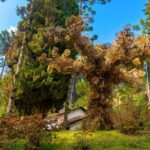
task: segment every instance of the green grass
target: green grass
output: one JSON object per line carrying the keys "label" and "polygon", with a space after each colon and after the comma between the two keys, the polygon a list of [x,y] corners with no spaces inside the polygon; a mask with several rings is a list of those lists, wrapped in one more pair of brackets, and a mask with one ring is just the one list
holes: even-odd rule
{"label": "green grass", "polygon": [[[80,134],[80,131],[59,131],[57,132],[53,132],[53,138],[47,137],[43,138],[43,140],[39,149],[40,150],[74,150],[74,148],[77,144],[77,140],[78,141],[82,139],[83,142],[80,142],[80,144],[85,144],[83,143],[87,142],[90,148],[90,150],[150,150],[150,137],[146,136],[130,136],[122,134],[116,131],[100,131],[92,132],[90,135],[88,132],[86,139],[85,136],[82,134]],[[17,143],[15,140],[14,144],[11,140],[9,143],[9,144],[11,148],[8,148],[8,150],[17,150],[19,149],[15,149],[15,145],[16,143],[16,147],[20,147],[20,149],[19,150],[23,150],[27,149],[25,148],[26,146],[22,143],[26,143],[21,140],[20,139],[20,143],[18,139]],[[79,148],[75,149],[78,150],[79,150]]]}
{"label": "green grass", "polygon": [[[116,131],[98,131],[91,133],[92,135],[88,137],[89,139],[89,145],[91,150],[150,150],[150,137],[142,136],[128,136],[120,133]],[[60,131],[62,132],[56,132],[56,140],[55,140],[52,147],[54,148],[54,150],[60,149],[69,150],[73,150],[73,146],[75,146],[77,138],[79,138],[74,135],[78,132],[64,131]]]}

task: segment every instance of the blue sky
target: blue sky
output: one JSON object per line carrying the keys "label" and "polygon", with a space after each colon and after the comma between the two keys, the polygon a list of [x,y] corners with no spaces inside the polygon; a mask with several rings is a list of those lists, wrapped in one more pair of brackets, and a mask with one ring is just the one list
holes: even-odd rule
{"label": "blue sky", "polygon": [[[95,17],[95,23],[93,24],[94,28],[93,34],[97,34],[99,37],[98,42],[103,43],[109,42],[113,42],[115,38],[116,33],[121,30],[124,26],[124,25],[129,24],[133,25],[138,23],[140,19],[145,17],[143,11],[146,0],[112,0],[110,4],[104,5],[95,5],[94,8],[96,9],[97,13]],[[24,5],[26,4],[26,0],[8,0],[4,3],[0,3],[0,13],[1,11],[0,20],[0,31],[5,29],[9,29],[11,27],[17,26],[17,22],[19,21],[19,17],[16,16],[16,9],[17,5]]]}
{"label": "blue sky", "polygon": [[6,2],[2,3],[0,3],[0,31],[5,29],[9,29],[12,26],[17,26],[17,22],[19,21],[19,17],[16,14],[16,8],[18,4],[18,6],[26,4],[26,0],[7,0]]}
{"label": "blue sky", "polygon": [[[111,2],[109,4],[105,5],[96,5],[95,8],[97,12],[97,15],[95,16],[94,31],[95,34],[98,34],[99,38],[99,42],[112,42],[115,38],[116,33],[121,30],[124,26],[124,25],[129,24],[133,25],[139,23],[139,21],[140,19],[145,17],[143,10],[147,1],[148,0],[111,0]],[[140,33],[135,33],[138,34]]]}

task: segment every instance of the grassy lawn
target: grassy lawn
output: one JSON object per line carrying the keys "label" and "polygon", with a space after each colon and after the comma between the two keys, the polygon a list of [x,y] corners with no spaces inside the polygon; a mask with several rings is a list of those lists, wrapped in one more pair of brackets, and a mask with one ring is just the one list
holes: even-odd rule
{"label": "grassy lawn", "polygon": [[[91,150],[150,150],[150,137],[140,136],[128,136],[115,131],[95,131],[97,132],[92,132],[91,135],[87,135],[89,145]],[[63,131],[59,132],[55,132],[56,136],[56,140],[54,140],[51,148],[55,150],[63,149],[66,150],[73,150],[73,148],[77,142],[76,140],[78,139],[80,140],[82,136],[80,135],[75,135],[79,133],[80,132],[70,131]]]}
{"label": "grassy lawn", "polygon": [[[77,144],[77,141],[80,141],[80,144],[88,143],[90,150],[150,150],[150,137],[146,136],[130,136],[122,134],[116,131],[98,131],[86,134],[86,137],[78,131],[60,131],[56,132],[53,132],[53,138],[44,138],[39,149],[42,150],[74,150],[74,148]],[[23,150],[27,149],[26,146],[21,145],[24,143],[21,139],[19,143],[18,141],[13,142],[11,141],[7,147],[8,150]],[[76,148],[76,150],[79,150],[79,148]]]}

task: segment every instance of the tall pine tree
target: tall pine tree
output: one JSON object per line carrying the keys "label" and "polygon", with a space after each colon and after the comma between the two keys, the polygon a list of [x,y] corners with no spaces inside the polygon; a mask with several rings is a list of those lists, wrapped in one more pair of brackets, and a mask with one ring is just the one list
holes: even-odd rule
{"label": "tall pine tree", "polygon": [[141,19],[140,21],[143,27],[143,33],[150,35],[150,0],[148,0],[146,6],[145,4],[144,12],[146,16],[146,19]]}
{"label": "tall pine tree", "polygon": [[[18,25],[18,30],[9,48],[7,55],[7,65],[11,68],[13,75],[16,70],[16,66],[18,59],[18,50],[22,44],[23,33],[26,29],[27,34],[24,52],[24,58],[21,71],[19,75],[19,80],[18,80],[15,93],[13,95],[14,103],[17,109],[21,114],[25,114],[40,113],[45,115],[47,111],[51,108],[60,109],[66,98],[67,94],[68,84],[68,80],[70,76],[59,74],[61,73],[53,72],[50,76],[47,72],[47,64],[41,63],[40,59],[45,56],[49,56],[51,50],[54,45],[47,36],[47,34],[43,33],[42,28],[50,28],[53,26],[64,26],[66,18],[72,15],[77,15],[79,10],[78,5],[76,0],[69,1],[51,0],[35,0],[32,7],[33,11],[31,13],[30,11],[31,4],[30,0],[27,7],[23,7],[17,8],[17,13],[22,19]],[[62,53],[65,48],[72,48],[65,41],[58,45],[57,46],[61,48],[60,53]],[[30,23],[29,25],[28,19],[30,19]],[[72,57],[76,55],[73,54]]]}

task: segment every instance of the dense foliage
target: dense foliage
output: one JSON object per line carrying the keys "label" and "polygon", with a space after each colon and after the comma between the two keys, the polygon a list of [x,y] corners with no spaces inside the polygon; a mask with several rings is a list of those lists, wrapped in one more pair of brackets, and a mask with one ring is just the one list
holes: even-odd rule
{"label": "dense foliage", "polygon": [[25,138],[27,140],[28,144],[31,144],[31,146],[39,146],[41,140],[42,134],[43,130],[44,131],[47,121],[44,121],[42,117],[43,116],[38,115],[22,117],[21,118],[16,115],[12,115],[10,116],[4,117],[4,118],[0,120],[0,136],[7,140],[19,138]]}
{"label": "dense foliage", "polygon": [[81,17],[77,17],[73,16],[66,21],[66,29],[60,28],[54,28],[50,30],[46,30],[49,31],[51,37],[55,36],[62,41],[65,37],[69,37],[70,42],[81,56],[81,58],[74,61],[74,60],[70,58],[71,50],[66,49],[61,56],[58,52],[58,48],[54,47],[52,53],[53,61],[50,61],[48,69],[50,73],[55,69],[66,74],[83,74],[89,83],[91,92],[89,109],[90,107],[90,115],[89,113],[90,122],[93,127],[93,121],[97,121],[98,127],[102,128],[111,126],[112,123],[109,111],[111,107],[110,103],[111,103],[110,99],[111,89],[112,86],[121,82],[132,82],[134,85],[143,83],[144,71],[140,67],[144,58],[149,60],[150,56],[150,40],[149,36],[134,37],[129,27],[126,27],[124,31],[120,32],[117,37],[115,42],[109,47],[105,45],[101,46],[102,45],[93,45],[91,41],[86,37],[81,35],[81,31],[84,30],[84,26]]}
{"label": "dense foliage", "polygon": [[76,84],[76,87],[77,93],[79,97],[76,102],[71,106],[74,107],[82,107],[86,109],[88,108],[88,104],[89,92],[88,82],[86,80],[80,79],[79,79]]}
{"label": "dense foliage", "polygon": [[6,30],[5,30],[1,32],[0,35],[0,55],[3,55],[7,53],[7,51],[12,39],[15,35],[14,31],[10,31],[10,32]]}
{"label": "dense foliage", "polygon": [[145,19],[141,19],[140,21],[143,27],[143,33],[148,34],[150,35],[150,0],[148,0],[146,6],[145,4],[144,12],[146,16],[146,18]]}
{"label": "dense foliage", "polygon": [[[19,73],[16,87],[14,90],[12,97],[15,105],[18,111],[22,114],[42,113],[44,116],[49,109],[55,107],[57,111],[62,107],[67,95],[68,83],[69,76],[60,74],[61,73],[53,72],[50,76],[47,72],[47,63],[41,63],[38,58],[42,55],[50,56],[50,52],[53,46],[54,46],[54,42],[51,42],[47,35],[42,33],[40,29],[44,28],[56,26],[64,26],[66,17],[73,15],[77,15],[79,10],[76,0],[70,1],[48,0],[45,1],[41,0],[37,0],[28,3],[27,7],[23,6],[24,7],[17,8],[17,14],[22,18],[18,25],[18,29],[15,36],[12,41],[10,45],[6,56],[7,60],[7,65],[10,67],[13,74],[12,75],[16,72],[17,66],[19,59],[19,53],[21,48],[23,45],[23,60],[21,66],[21,70]],[[61,54],[65,48],[69,46],[67,43],[63,42],[57,45],[60,49]],[[25,43],[26,44],[22,45],[24,36],[24,30],[26,33]],[[4,99],[8,99],[11,95],[5,95]],[[32,11],[30,12],[31,7],[32,7]],[[2,88],[5,89],[5,87]]]}
{"label": "dense foliage", "polygon": [[[76,76],[81,75],[88,82],[77,82],[77,89],[80,96],[79,102],[82,106],[87,107],[87,101],[89,90],[90,92],[88,123],[97,128],[112,128],[112,122],[111,114],[112,106],[112,88],[116,85],[118,86],[117,90],[119,90],[118,84],[127,83],[131,82],[135,86],[140,84],[142,85],[139,89],[140,93],[143,87],[143,80],[145,73],[143,70],[143,60],[149,61],[150,55],[150,37],[145,35],[137,37],[134,36],[129,26],[126,26],[124,30],[118,33],[116,40],[112,45],[95,45],[91,42],[96,38],[89,39],[81,34],[83,31],[92,30],[92,27],[89,27],[89,23],[93,22],[93,16],[95,12],[92,8],[93,3],[100,3],[104,4],[110,1],[108,0],[83,0],[79,1],[75,0],[71,1],[47,0],[34,0],[28,2],[27,6],[19,7],[17,9],[17,14],[20,16],[21,20],[18,25],[18,29],[15,34],[10,34],[6,31],[0,35],[0,45],[2,50],[7,53],[6,58],[8,66],[12,71],[4,77],[4,81],[1,85],[2,89],[1,91],[2,99],[12,101],[20,114],[24,115],[38,113],[45,115],[49,109],[57,110],[61,108],[67,96],[69,80],[71,76]],[[129,92],[129,86],[125,94],[121,93],[120,99],[136,99],[136,105],[140,105],[141,100],[146,95],[142,93],[132,98]],[[148,12],[149,2],[145,9],[147,19],[141,21],[144,27],[145,33],[149,34],[148,30],[149,24],[149,10]],[[75,106],[81,106],[76,103]],[[72,15],[77,15],[75,16],[69,17]]]}
{"label": "dense foliage", "polygon": [[113,115],[114,128],[121,131],[122,132],[128,134],[133,134],[137,132],[138,131],[143,131],[141,130],[148,131],[149,131],[150,127],[150,123],[149,119],[150,115],[150,109],[149,104],[148,102],[143,100],[142,100],[139,104],[139,99],[143,98],[142,96],[136,99],[138,100],[136,103],[134,98],[139,96],[134,95],[136,96],[133,95],[134,99],[132,100],[123,102],[118,105],[114,106],[113,112],[112,117]]}

